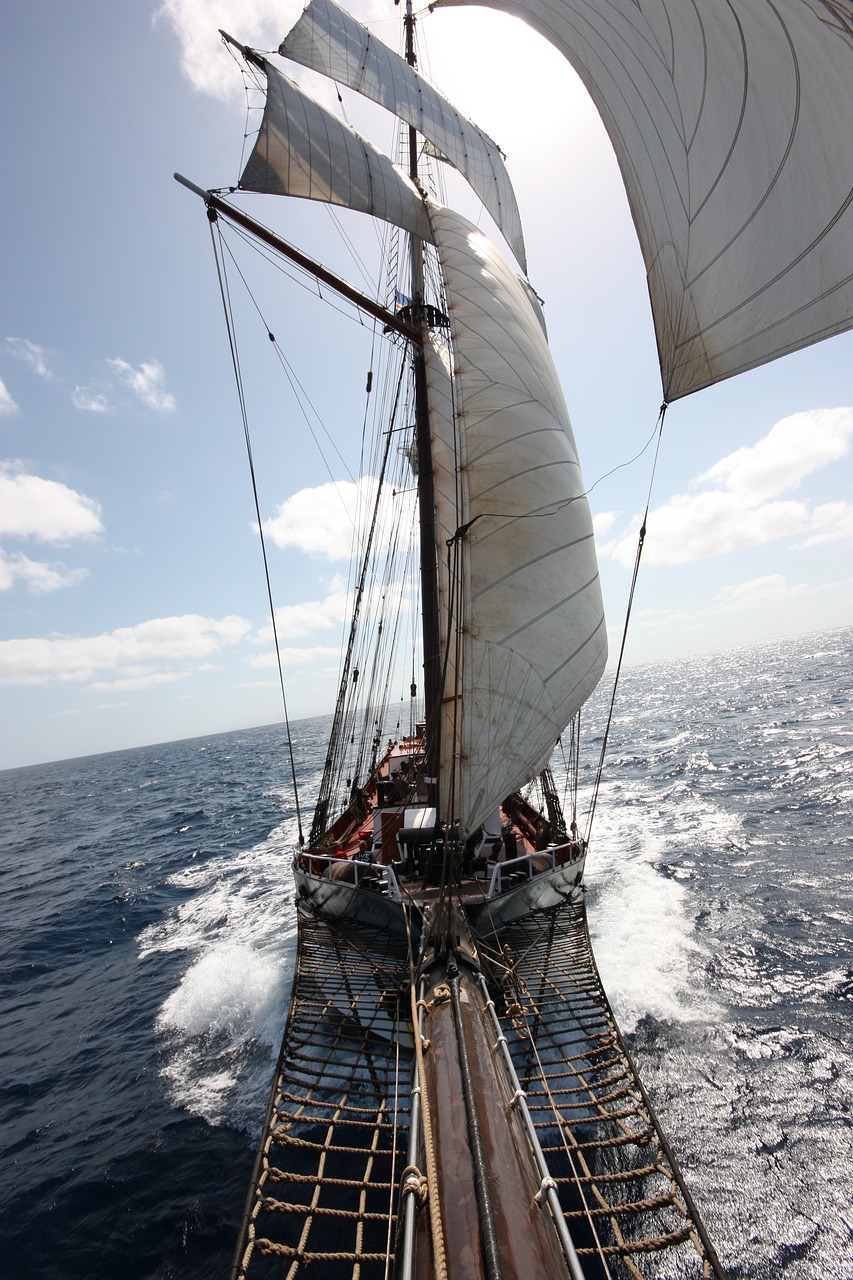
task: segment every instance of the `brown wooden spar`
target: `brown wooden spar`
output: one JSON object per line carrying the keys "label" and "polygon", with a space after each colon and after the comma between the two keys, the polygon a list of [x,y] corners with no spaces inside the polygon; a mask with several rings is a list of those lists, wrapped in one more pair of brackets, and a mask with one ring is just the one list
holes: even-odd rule
{"label": "brown wooden spar", "polygon": [[[449,1280],[532,1280],[532,1276],[567,1277],[573,1274],[568,1267],[548,1201],[542,1193],[542,1176],[521,1119],[491,1022],[476,955],[463,915],[453,906],[444,937],[452,939],[452,949],[428,957],[423,971],[422,1004],[423,1070],[420,1085],[427,1098],[434,1158],[446,1274]],[[434,1255],[435,1227],[427,1202],[417,1225],[413,1274],[416,1280],[432,1280],[439,1272]]]}
{"label": "brown wooden spar", "polygon": [[419,347],[421,340],[421,332],[399,316],[383,307],[278,236],[271,230],[220,198],[213,191],[205,190],[177,172],[173,176],[177,182],[204,200],[211,216],[222,215],[235,224],[248,231],[260,241],[290,260],[368,314],[381,321],[386,328],[400,334]]}

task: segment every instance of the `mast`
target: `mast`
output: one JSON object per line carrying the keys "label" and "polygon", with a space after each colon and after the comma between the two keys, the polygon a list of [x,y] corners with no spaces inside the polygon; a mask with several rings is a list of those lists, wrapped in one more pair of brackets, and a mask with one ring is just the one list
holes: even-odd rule
{"label": "mast", "polygon": [[[418,467],[418,484],[425,721],[425,776],[433,781],[428,783],[428,802],[435,806],[438,817],[439,796],[438,781],[441,684],[440,637],[436,553],[435,514],[432,455],[428,416],[425,362],[421,343],[414,353],[416,439]],[[423,243],[414,234],[411,238],[411,288],[414,316],[419,314],[422,334],[427,326],[424,299]],[[413,69],[416,65],[414,42],[415,20],[411,0],[406,0],[405,18],[406,61]],[[409,177],[419,186],[417,135],[416,127],[409,125]]]}

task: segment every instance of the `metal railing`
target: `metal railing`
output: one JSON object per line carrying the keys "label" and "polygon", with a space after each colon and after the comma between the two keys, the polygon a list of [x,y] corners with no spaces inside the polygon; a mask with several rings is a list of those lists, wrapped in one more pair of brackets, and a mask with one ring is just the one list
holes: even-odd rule
{"label": "metal railing", "polygon": [[299,852],[294,855],[293,864],[295,868],[323,879],[330,866],[344,863],[353,869],[353,880],[344,882],[356,887],[367,878],[373,882],[379,881],[384,892],[392,899],[402,903],[402,896],[396,875],[390,865],[353,858],[343,858],[336,856]]}
{"label": "metal railing", "polygon": [[[580,842],[571,842],[549,846],[542,850],[497,863],[492,870],[486,897],[490,898],[505,891],[504,879],[520,878],[529,880],[547,870],[554,870],[559,866],[571,865],[582,858],[584,850]],[[547,856],[550,866],[543,867],[540,860]],[[539,865],[533,865],[537,859]],[[506,888],[513,887],[510,883]]]}

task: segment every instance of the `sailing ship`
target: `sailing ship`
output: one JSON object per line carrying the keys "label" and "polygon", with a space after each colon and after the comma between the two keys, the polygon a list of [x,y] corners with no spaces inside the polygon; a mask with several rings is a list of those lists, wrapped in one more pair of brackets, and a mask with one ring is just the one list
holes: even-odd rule
{"label": "sailing ship", "polygon": [[[384,337],[389,389],[354,534],[353,615],[313,823],[292,856],[299,918],[298,960],[288,1018],[235,1258],[234,1275],[448,1277],[723,1275],[716,1254],[619,1031],[597,973],[587,933],[583,880],[590,828],[578,826],[577,769],[580,712],[604,673],[607,645],[591,518],[572,430],[526,261],[519,211],[500,148],[431,86],[417,68],[414,13],[406,0],[404,54],[395,53],[331,0],[312,0],[278,53],[388,108],[401,123],[400,167],[259,53],[222,34],[267,89],[263,118],[239,184],[241,191],[308,198],[361,211],[393,227],[392,261],[377,299],[348,286],[217,193],[179,179],[204,198],[212,225],[234,224],[362,310]],[[853,133],[843,125],[853,66],[853,23],[848,5],[818,0],[671,3],[666,0],[498,0],[492,6],[523,17],[560,48],[581,76],[611,133],[646,263],[666,403],[853,325],[851,272]],[[492,218],[503,248],[440,198],[442,166],[458,169]],[[409,626],[408,590],[418,595],[421,628]],[[411,680],[396,654],[395,640],[411,648]],[[551,767],[556,743],[565,767]]]}

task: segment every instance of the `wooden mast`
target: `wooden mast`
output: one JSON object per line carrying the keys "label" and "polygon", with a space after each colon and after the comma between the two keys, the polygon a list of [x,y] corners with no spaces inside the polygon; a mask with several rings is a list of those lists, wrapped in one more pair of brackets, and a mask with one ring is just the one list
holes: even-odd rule
{"label": "wooden mast", "polygon": [[[425,362],[421,343],[427,339],[427,322],[424,306],[423,244],[415,235],[411,237],[411,288],[414,317],[419,315],[422,341],[414,350],[415,408],[418,483],[425,725],[425,768],[428,802],[440,817],[438,776],[441,685],[440,629],[439,625],[434,492],[431,442],[429,429]],[[411,0],[406,0],[405,27],[407,64],[415,68],[414,33],[415,20]],[[417,130],[409,125],[409,176],[419,187]]]}

